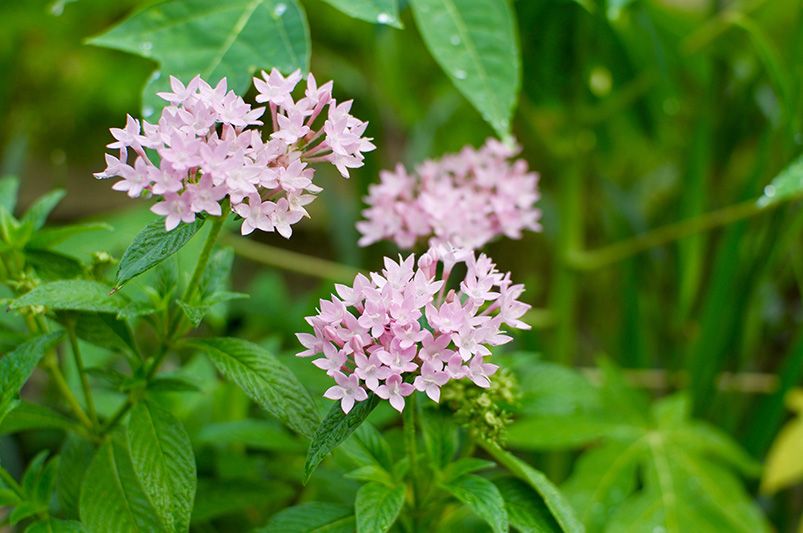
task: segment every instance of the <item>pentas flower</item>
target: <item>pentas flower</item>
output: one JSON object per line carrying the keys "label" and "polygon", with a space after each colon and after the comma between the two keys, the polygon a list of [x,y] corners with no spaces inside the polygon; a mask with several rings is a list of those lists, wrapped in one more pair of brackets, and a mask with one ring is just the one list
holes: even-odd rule
{"label": "pentas flower", "polygon": [[362,212],[366,220],[358,222],[357,227],[362,235],[359,243],[364,246],[386,239],[392,240],[401,248],[410,249],[421,239],[429,239],[429,245],[448,243],[476,250],[500,234],[512,238],[520,238],[524,230],[540,231],[540,211],[533,206],[540,196],[537,189],[538,175],[528,171],[527,163],[523,159],[511,160],[518,152],[518,147],[511,147],[491,138],[479,150],[468,146],[458,153],[445,156],[439,160],[423,162],[412,174],[399,164],[394,171],[380,172],[380,182],[370,186],[366,201],[368,208]]}
{"label": "pentas flower", "polygon": [[[487,256],[439,244],[416,260],[413,254],[396,262],[386,257],[381,273],[358,274],[351,286],[336,284],[336,294],[327,300],[321,300],[316,314],[306,318],[313,332],[296,335],[305,349],[297,356],[314,358],[313,363],[334,379],[335,384],[324,393],[325,398],[340,400],[343,411],[348,413],[356,403],[368,399],[368,390],[387,400],[398,412],[403,410],[406,398],[416,390],[423,392],[436,403],[440,400],[440,388],[451,380],[467,379],[483,389],[490,386],[490,379],[499,367],[487,361],[492,347],[504,344],[512,339],[501,330],[505,326],[520,329],[530,329],[521,319],[530,306],[518,300],[524,286],[512,284],[509,273],[501,273]],[[456,263],[465,263],[466,273],[462,280],[451,280],[454,288],[447,286]]]}
{"label": "pentas flower", "polygon": [[[331,163],[344,177],[349,178],[349,169],[363,166],[363,153],[374,149],[371,139],[363,136],[367,124],[350,115],[351,101],[339,103],[332,98],[332,82],[318,85],[312,74],[308,74],[304,95],[295,100],[292,94],[302,77],[298,70],[285,77],[274,69],[253,80],[258,92],[256,101],[268,106],[254,108],[227,87],[225,78],[213,87],[196,75],[186,86],[174,77],[170,77],[171,91],[157,94],[168,103],[155,124],[128,117],[124,128],[110,129],[115,141],[107,146],[119,153],[106,155],[106,170],[94,175],[99,178],[121,178],[112,187],[133,197],[147,196],[159,199],[151,211],[165,217],[165,228],[170,231],[182,222],[191,223],[198,214],[221,215],[224,201],[242,218],[241,233],[248,234],[255,230],[276,231],[288,239],[292,233],[292,226],[308,214],[305,208],[322,189],[313,183],[314,170],[307,165],[314,163]],[[269,124],[263,137],[263,120]]]}

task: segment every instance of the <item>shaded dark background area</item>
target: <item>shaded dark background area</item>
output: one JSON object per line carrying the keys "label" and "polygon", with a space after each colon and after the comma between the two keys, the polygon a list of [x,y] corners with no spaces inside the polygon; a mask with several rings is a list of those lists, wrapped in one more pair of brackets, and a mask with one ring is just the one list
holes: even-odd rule
{"label": "shaded dark background area", "polygon": [[[673,375],[659,391],[692,383],[696,412],[728,430],[758,458],[764,453],[780,422],[761,417],[762,394],[716,391],[716,376],[723,372],[760,373],[772,384],[775,374],[803,359],[797,344],[803,321],[803,211],[794,204],[753,219],[691,236],[597,269],[586,264],[579,251],[601,247],[649,230],[759,196],[768,182],[802,151],[803,39],[800,1],[787,0],[732,2],[700,0],[611,0],[603,4],[548,0],[515,1],[523,59],[523,84],[513,128],[524,157],[541,176],[544,233],[493,243],[488,250],[498,263],[528,285],[527,299],[537,310],[537,328],[520,338],[522,346],[542,353],[544,359],[585,367],[603,354],[627,369],[659,369]],[[141,88],[155,65],[145,59],[82,44],[85,39],[106,29],[143,2],[93,0],[1,2],[0,13],[0,171],[22,177],[22,206],[56,186],[69,193],[54,215],[55,223],[91,217],[114,218],[132,209],[145,211],[148,201],[132,201],[91,176],[102,168],[109,127],[118,127],[139,110]],[[494,133],[452,85],[428,53],[406,8],[403,12],[404,31],[353,21],[319,0],[305,0],[312,38],[312,70],[318,79],[334,79],[337,98],[355,98],[355,115],[370,121],[369,131],[378,147],[348,182],[328,169],[319,169],[316,180],[325,190],[312,209],[312,218],[296,226],[290,242],[274,234],[258,236],[265,243],[360,268],[375,269],[382,255],[397,253],[390,244],[359,249],[355,227],[367,188],[381,170],[401,162],[410,165],[471,144],[477,146]],[[293,347],[291,334],[313,308],[312,294],[328,292],[329,282],[240,260],[235,281],[238,289],[275,297],[259,299],[266,319],[260,324],[240,322],[251,335],[276,334],[287,347]],[[119,256],[131,232],[122,232],[101,241]],[[800,375],[785,374],[798,384]]]}

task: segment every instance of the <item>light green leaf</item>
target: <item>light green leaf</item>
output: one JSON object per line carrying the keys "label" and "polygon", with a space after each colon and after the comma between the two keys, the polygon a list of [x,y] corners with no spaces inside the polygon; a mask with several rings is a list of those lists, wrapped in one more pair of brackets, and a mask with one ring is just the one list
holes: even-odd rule
{"label": "light green leaf", "polygon": [[43,306],[54,310],[73,311],[82,311],[100,313],[118,313],[125,307],[126,301],[120,297],[110,295],[111,288],[99,282],[87,280],[63,280],[45,283],[36,287],[22,296],[11,302],[10,307],[14,309],[30,306]]}
{"label": "light green leaf", "polygon": [[258,529],[256,533],[352,533],[355,529],[355,521],[352,509],[348,507],[330,503],[316,502],[308,502],[285,509],[274,515],[265,527]]}
{"label": "light green leaf", "polygon": [[506,533],[509,528],[508,517],[504,500],[497,487],[487,479],[472,475],[468,475],[440,484],[443,488],[468,507],[478,516],[488,523],[496,533]]}
{"label": "light green leaf", "polygon": [[626,434],[633,430],[597,415],[591,413],[587,414],[578,414],[535,416],[522,419],[514,423],[509,429],[507,435],[507,441],[511,448],[526,450],[550,450],[572,448],[585,445],[605,436],[622,432]]}
{"label": "light green leaf", "polygon": [[168,525],[171,530],[181,532],[188,530],[196,486],[196,466],[191,443],[189,437],[182,424],[168,411],[149,401],[139,401],[132,410],[127,429],[127,435],[134,473],[151,502],[162,523]]}
{"label": "light green leaf", "polygon": [[173,230],[168,232],[164,227],[164,221],[160,219],[149,224],[137,235],[132,243],[124,253],[119,265],[116,278],[116,289],[122,287],[126,282],[152,268],[177,252],[198,232],[204,223],[204,219],[196,219],[192,224],[181,224]]}
{"label": "light green leaf", "polygon": [[308,437],[313,436],[319,420],[314,402],[296,376],[275,357],[262,347],[240,339],[230,338],[213,338],[192,341],[192,345],[210,357],[219,371],[239,386],[260,406],[291,428]]}
{"label": "light green leaf", "polygon": [[79,278],[85,273],[81,262],[74,258],[60,253],[47,250],[33,249],[29,248],[25,250],[26,263],[33,268],[39,278],[46,281]]}
{"label": "light green leaf", "polygon": [[25,227],[32,233],[43,227],[49,215],[56,206],[63,198],[66,194],[65,190],[58,189],[48,193],[37,199],[25,213],[20,221],[21,225]]}
{"label": "light green leaf", "polygon": [[404,27],[399,20],[398,5],[397,0],[323,0],[344,13],[354,18],[370,22],[393,26],[400,29]]}
{"label": "light green leaf", "polygon": [[362,486],[357,493],[355,503],[355,510],[357,529],[357,533],[384,533],[391,527],[396,520],[404,504],[405,494],[405,486],[401,485],[392,488],[382,484],[370,482]]}
{"label": "light green leaf", "polygon": [[451,462],[459,447],[459,436],[456,426],[450,418],[435,410],[423,409],[420,415],[422,435],[427,455],[436,470],[444,468]]}
{"label": "light green leaf", "polygon": [[0,423],[17,404],[16,398],[21,388],[26,382],[44,354],[46,350],[56,344],[61,337],[61,332],[57,332],[39,336],[24,343],[14,350],[0,358]]}
{"label": "light green leaf", "polygon": [[6,417],[0,424],[0,435],[7,434],[16,433],[33,429],[58,429],[69,430],[74,429],[76,425],[73,421],[61,414],[47,407],[41,405],[24,402],[20,402]]}
{"label": "light green leaf", "polygon": [[44,228],[34,234],[27,247],[41,249],[50,247],[60,243],[74,236],[90,232],[101,231],[112,231],[113,227],[106,223],[90,222],[50,228]]}
{"label": "light green leaf", "polygon": [[191,304],[181,301],[177,302],[193,326],[197,327],[201,323],[203,319],[213,306],[233,300],[244,299],[249,298],[248,294],[229,291],[220,291],[210,295],[197,304]]}
{"label": "light green leaf", "polygon": [[772,180],[770,184],[765,188],[763,196],[759,200],[759,204],[764,205],[803,196],[803,155],[801,155]]}
{"label": "light green leaf", "polygon": [[464,457],[466,458],[461,458],[447,466],[443,472],[443,479],[447,482],[461,477],[468,474],[481,470],[491,468],[496,465],[493,462],[471,457]]}
{"label": "light green leaf", "polygon": [[99,449],[86,471],[80,497],[80,518],[87,530],[92,533],[125,533],[138,532],[147,533],[168,531],[159,520],[155,510],[149,501],[134,472],[126,440],[119,438],[114,438]]}
{"label": "light green leaf", "polygon": [[520,86],[521,68],[520,53],[514,14],[508,2],[503,0],[410,0],[417,25],[429,50],[452,81],[501,137],[509,134],[511,118]]}
{"label": "light green leaf", "polygon": [[523,533],[559,533],[561,529],[552,517],[548,509],[543,501],[534,490],[521,480],[511,477],[505,477],[494,481],[504,499],[511,526]]}
{"label": "light green leaf", "polygon": [[358,428],[378,404],[380,399],[370,392],[368,399],[364,401],[356,403],[349,413],[345,414],[338,402],[333,406],[315,431],[306,457],[304,478],[306,482],[322,460]]}
{"label": "light green leaf", "polygon": [[0,207],[6,210],[9,214],[13,214],[17,200],[19,185],[19,179],[15,176],[4,176],[0,181]]}
{"label": "light green leaf", "polygon": [[229,88],[243,94],[250,85],[250,77],[258,69],[275,67],[284,72],[300,69],[308,70],[310,49],[308,28],[304,11],[296,0],[229,0],[223,3],[217,0],[173,0],[149,5],[137,11],[118,25],[88,41],[92,44],[120,50],[150,58],[160,63],[161,75],[158,71],[145,88],[143,114],[147,119],[164,104],[154,93],[169,88],[168,75],[176,76],[185,83],[198,74],[214,85],[223,77],[227,78]]}
{"label": "light green leaf", "polygon": [[86,531],[80,522],[69,520],[61,520],[53,518],[35,523],[26,528],[25,533],[83,533]]}

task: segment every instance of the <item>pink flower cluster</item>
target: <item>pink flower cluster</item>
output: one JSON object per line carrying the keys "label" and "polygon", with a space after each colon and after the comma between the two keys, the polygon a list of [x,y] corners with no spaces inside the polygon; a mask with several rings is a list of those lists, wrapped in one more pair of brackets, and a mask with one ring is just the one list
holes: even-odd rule
{"label": "pink flower cluster", "polygon": [[[357,275],[352,286],[336,285],[337,296],[320,301],[319,314],[306,318],[314,333],[300,333],[296,336],[306,349],[298,354],[302,357],[321,356],[312,362],[333,378],[336,384],[324,393],[325,398],[340,400],[343,411],[348,413],[357,402],[367,399],[369,389],[401,412],[405,404],[405,397],[417,390],[425,392],[433,401],[439,401],[441,387],[452,379],[468,378],[481,387],[490,387],[489,377],[499,368],[485,361],[491,353],[489,347],[504,344],[512,339],[500,329],[505,325],[513,328],[530,329],[521,319],[530,306],[517,300],[524,290],[523,285],[513,285],[508,274],[501,273],[486,255],[476,257],[473,252],[442,245],[433,248],[418,259],[417,267],[413,255],[395,262],[387,258],[381,274]],[[458,289],[446,289],[450,275],[456,263],[465,263],[467,272]]]}
{"label": "pink flower cluster", "polygon": [[366,220],[358,222],[357,227],[361,234],[360,245],[365,246],[384,239],[392,239],[400,248],[411,249],[419,238],[429,237],[429,244],[448,243],[476,250],[500,234],[519,239],[523,230],[539,230],[540,211],[533,206],[540,196],[537,190],[538,175],[528,171],[527,163],[521,159],[510,161],[518,152],[518,148],[509,146],[490,138],[480,149],[465,147],[461,152],[421,163],[411,175],[399,164],[394,171],[383,171],[380,175],[380,182],[371,186],[366,201],[369,207],[362,212]]}
{"label": "pink flower cluster", "polygon": [[128,116],[125,128],[110,129],[115,141],[107,147],[120,150],[118,156],[106,154],[107,169],[94,175],[99,178],[122,177],[112,188],[127,193],[130,197],[157,196],[161,200],[152,207],[153,212],[166,217],[165,226],[169,231],[182,222],[191,223],[198,214],[222,215],[222,201],[228,198],[232,210],[243,218],[241,232],[246,235],[254,230],[276,231],[289,239],[292,225],[308,214],[305,208],[322,189],[313,183],[314,170],[307,164],[318,162],[332,163],[345,178],[349,176],[348,169],[363,166],[363,153],[374,149],[371,139],[362,136],[368,124],[350,116],[351,100],[338,104],[332,97],[332,81],[319,86],[312,74],[308,75],[303,98],[294,101],[292,93],[302,76],[297,70],[286,77],[274,69],[268,74],[262,71],[262,78],[254,78],[258,103],[268,103],[272,131],[266,141],[260,132],[265,107],[253,108],[227,86],[225,77],[214,88],[199,77],[194,78],[185,86],[175,77],[170,78],[172,92],[158,93],[168,103],[155,125]]}

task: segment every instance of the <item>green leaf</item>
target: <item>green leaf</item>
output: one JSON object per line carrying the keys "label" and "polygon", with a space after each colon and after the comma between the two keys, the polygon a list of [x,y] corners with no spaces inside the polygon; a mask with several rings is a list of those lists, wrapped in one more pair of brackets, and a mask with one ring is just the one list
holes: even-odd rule
{"label": "green leaf", "polygon": [[79,514],[79,507],[81,488],[87,467],[90,463],[95,453],[95,447],[90,443],[71,434],[68,434],[59,454],[60,459],[56,475],[55,492],[61,511],[66,517],[78,519]]}
{"label": "green leaf", "polygon": [[435,469],[439,470],[450,464],[458,449],[459,439],[457,428],[450,418],[438,411],[423,408],[421,412],[421,426],[423,439],[428,458],[432,462]]}
{"label": "green leaf", "polygon": [[319,420],[314,402],[296,376],[275,357],[262,347],[240,339],[230,338],[211,338],[192,341],[192,345],[209,356],[221,373],[239,386],[256,402],[263,408],[291,428],[308,437],[313,435]]}
{"label": "green leaf", "polygon": [[507,513],[504,500],[496,486],[487,479],[472,475],[468,475],[440,484],[444,489],[472,510],[479,517],[489,524],[495,533],[506,533],[509,528]]}
{"label": "green leaf", "polygon": [[510,524],[522,533],[560,532],[561,530],[541,498],[527,484],[520,480],[512,477],[506,477],[494,480],[494,482],[504,499],[509,518]]}
{"label": "green leaf", "polygon": [[181,224],[173,230],[168,232],[164,227],[164,221],[160,219],[147,225],[135,238],[121,258],[116,277],[116,289],[120,288],[128,281],[152,268],[177,252],[199,231],[203,224],[205,219],[196,219],[192,224]]}
{"label": "green leaf", "polygon": [[196,466],[191,443],[189,437],[182,424],[168,411],[149,401],[139,401],[132,410],[127,429],[127,435],[134,473],[151,502],[162,523],[167,525],[169,530],[179,532],[188,530],[196,487]]}
{"label": "green leaf", "polygon": [[565,532],[578,532],[585,531],[582,523],[578,520],[572,507],[554,484],[543,474],[530,466],[511,453],[504,450],[496,444],[488,442],[479,442],[483,447],[497,462],[504,466],[512,473],[530,485],[541,497],[557,522]]}
{"label": "green leaf", "polygon": [[183,301],[177,302],[193,326],[197,327],[202,321],[205,316],[213,306],[230,301],[240,299],[244,299],[249,297],[249,295],[242,293],[227,291],[219,291],[205,298],[198,304],[189,304]]}
{"label": "green leaf", "polygon": [[315,431],[308,451],[305,466],[304,478],[306,482],[322,460],[358,428],[378,404],[380,399],[370,392],[368,399],[357,403],[348,414],[345,414],[339,404],[333,405],[331,409]]}
{"label": "green leaf", "polygon": [[94,345],[110,349],[136,354],[137,350],[129,325],[122,319],[107,313],[72,313],[76,335],[80,338]]}
{"label": "green leaf", "polygon": [[462,458],[448,465],[443,472],[443,477],[444,481],[448,482],[474,472],[485,469],[491,468],[496,465],[493,462],[471,457],[465,457],[467,458]]}
{"label": "green leaf", "polygon": [[28,248],[45,249],[60,243],[74,236],[96,231],[112,231],[113,227],[106,223],[90,222],[51,228],[44,228],[34,234],[28,244]]}
{"label": "green leaf", "polygon": [[398,5],[397,0],[323,0],[326,2],[351,17],[370,22],[388,25],[401,29],[403,26],[399,20]]}
{"label": "green leaf", "polygon": [[247,446],[251,448],[262,450],[289,451],[300,451],[304,449],[293,435],[277,424],[264,420],[247,419],[216,423],[204,426],[197,435],[197,441],[202,444],[221,446],[226,446],[234,444]]}
{"label": "green leaf", "polygon": [[150,381],[147,386],[148,390],[156,392],[201,392],[201,389],[195,384],[187,380],[180,377],[168,377],[160,376]]}
{"label": "green leaf", "polygon": [[86,531],[80,522],[69,520],[61,520],[52,518],[47,520],[41,521],[30,525],[25,531],[25,533],[83,533]]}
{"label": "green leaf", "polygon": [[764,205],[799,197],[803,194],[803,155],[801,155],[772,180],[770,184],[765,188],[763,196],[759,200],[759,204]]}
{"label": "green leaf", "polygon": [[405,494],[405,486],[401,485],[392,488],[382,484],[370,482],[364,485],[357,492],[355,503],[356,524],[358,533],[384,533],[391,527],[396,520],[404,504]]}
{"label": "green leaf", "polygon": [[60,331],[39,336],[24,343],[14,350],[0,358],[0,423],[16,405],[16,398],[21,388],[26,382],[44,354],[46,350],[56,344],[61,337]]}
{"label": "green leaf", "polygon": [[110,288],[99,282],[87,280],[63,280],[45,283],[36,287],[10,303],[10,309],[18,309],[29,306],[43,306],[54,310],[73,311],[82,311],[100,313],[118,313],[125,307],[126,301],[120,297],[110,296]]}
{"label": "green leaf", "polygon": [[511,118],[520,86],[521,64],[514,14],[508,2],[501,0],[411,0],[415,21],[430,52],[455,85],[481,114],[501,137],[509,134]]}
{"label": "green leaf", "polygon": [[369,423],[365,422],[358,427],[350,438],[343,443],[343,450],[360,465],[374,465],[388,472],[392,471],[394,463],[390,446],[387,441],[378,430]]}
{"label": "green leaf", "polygon": [[87,469],[82,487],[80,498],[80,517],[87,530],[93,533],[122,533],[139,532],[146,533],[168,531],[158,519],[157,515],[134,472],[126,440],[119,438],[114,438],[99,449]]}
{"label": "green leaf", "polygon": [[145,88],[143,113],[146,119],[163,104],[155,96],[155,92],[169,88],[168,75],[176,76],[185,83],[198,74],[214,86],[222,77],[227,77],[228,87],[243,95],[250,84],[250,77],[259,68],[269,69],[275,67],[284,72],[300,69],[308,70],[310,48],[308,28],[304,11],[296,0],[232,0],[222,3],[217,0],[175,0],[150,5],[139,10],[110,30],[90,40],[91,44],[120,50],[150,58],[160,63],[162,75],[158,73]]}
{"label": "green leaf", "polygon": [[251,514],[271,506],[283,506],[296,496],[296,489],[286,484],[275,481],[258,481],[246,479],[201,479],[198,483],[198,488],[195,505],[193,509],[192,523],[201,523],[226,515],[247,511]]}
{"label": "green leaf", "polygon": [[19,179],[15,176],[4,176],[0,181],[0,207],[6,210],[9,214],[13,214],[17,200],[19,185]]}
{"label": "green leaf", "polygon": [[609,435],[623,433],[627,435],[633,431],[632,427],[623,426],[614,421],[606,420],[598,414],[572,414],[548,416],[535,416],[524,418],[516,422],[507,431],[507,441],[511,448],[526,450],[550,450],[572,448],[582,446]]}
{"label": "green leaf", "polygon": [[318,502],[308,502],[285,509],[274,515],[265,527],[258,529],[256,533],[352,533],[355,529],[355,520],[351,508],[337,504]]}
{"label": "green leaf", "polygon": [[71,420],[63,415],[47,407],[41,405],[24,402],[20,402],[16,406],[6,417],[0,424],[0,435],[7,434],[16,433],[33,429],[57,429],[70,430],[75,429],[75,423]]}
{"label": "green leaf", "polygon": [[66,193],[64,190],[58,189],[46,194],[36,200],[26,212],[20,220],[21,225],[25,227],[32,234],[43,227],[49,215],[59,202],[62,200]]}
{"label": "green leaf", "polygon": [[25,252],[26,261],[28,265],[34,268],[38,277],[46,281],[55,280],[70,279],[80,277],[85,273],[81,262],[74,258],[60,253],[46,250],[34,249],[27,249]]}

